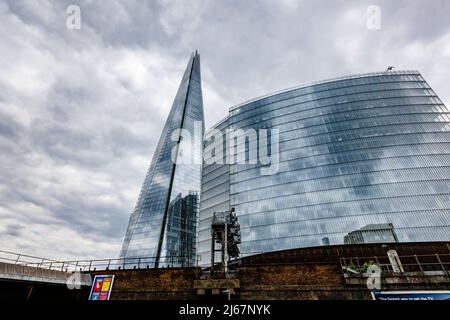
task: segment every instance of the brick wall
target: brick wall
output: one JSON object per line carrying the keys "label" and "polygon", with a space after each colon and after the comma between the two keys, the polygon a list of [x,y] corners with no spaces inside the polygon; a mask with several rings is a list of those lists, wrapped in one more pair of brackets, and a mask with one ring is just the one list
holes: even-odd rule
{"label": "brick wall", "polygon": [[114,274],[115,278],[111,295],[111,300],[153,300],[157,299],[165,300],[188,299],[194,299],[197,297],[196,292],[193,288],[193,281],[198,278],[200,272],[200,268],[173,268],[171,269],[147,269],[135,270],[103,271],[92,273],[92,277],[96,274]]}
{"label": "brick wall", "polygon": [[[345,278],[339,261],[340,257],[369,256],[385,256],[388,250],[395,249],[401,255],[446,254],[450,253],[450,243],[404,243],[400,244],[336,246],[288,250],[244,258],[236,267],[240,287],[232,299],[248,300],[259,299],[307,300],[322,299],[372,299],[364,278],[356,276]],[[172,269],[154,269],[99,271],[91,273],[91,275],[114,274],[115,278],[111,296],[112,300],[144,300],[225,299],[225,295],[213,296],[209,291],[203,296],[198,296],[193,282],[200,278],[201,268],[174,268]],[[420,272],[413,274],[383,274],[382,290],[450,290],[450,274],[426,275]],[[0,288],[0,297],[14,291],[19,296],[29,295],[29,285],[36,287],[30,299],[45,299],[55,295],[60,299],[72,299],[87,300],[90,288],[86,287],[76,293],[67,289],[65,285],[52,286],[24,281],[9,281]]]}

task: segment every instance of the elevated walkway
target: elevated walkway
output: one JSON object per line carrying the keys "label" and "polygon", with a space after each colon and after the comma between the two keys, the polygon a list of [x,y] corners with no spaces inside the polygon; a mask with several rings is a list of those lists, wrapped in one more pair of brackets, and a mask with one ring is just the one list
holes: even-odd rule
{"label": "elevated walkway", "polygon": [[89,286],[91,283],[91,275],[78,273],[75,277],[74,274],[75,270],[69,272],[66,267],[59,270],[52,269],[52,263],[55,264],[59,262],[46,259],[27,255],[23,255],[0,250],[0,281],[10,280],[15,281],[23,281],[35,283],[47,283],[76,286]]}

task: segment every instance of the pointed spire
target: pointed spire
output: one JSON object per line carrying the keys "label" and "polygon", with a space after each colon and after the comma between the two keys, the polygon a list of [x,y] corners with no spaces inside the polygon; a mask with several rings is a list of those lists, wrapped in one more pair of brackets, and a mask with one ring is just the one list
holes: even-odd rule
{"label": "pointed spire", "polygon": [[[196,123],[200,122],[204,128],[203,107],[199,56],[196,49],[191,55],[161,135],[134,210],[130,218],[129,224],[120,255],[122,257],[146,256],[155,258],[155,265],[159,264],[160,257],[171,255],[195,258],[195,247],[184,248],[180,243],[195,243],[195,223],[188,224],[194,229],[179,230],[174,233],[175,227],[166,227],[174,223],[172,215],[182,215],[196,220],[198,212],[177,212],[173,202],[180,197],[184,201],[200,194],[201,165],[176,165],[177,151],[175,153],[175,162],[172,157],[179,141],[173,139],[172,133],[181,128],[188,131],[195,138]],[[199,142],[200,148],[195,150],[196,154],[195,158],[201,158],[202,150]]]}

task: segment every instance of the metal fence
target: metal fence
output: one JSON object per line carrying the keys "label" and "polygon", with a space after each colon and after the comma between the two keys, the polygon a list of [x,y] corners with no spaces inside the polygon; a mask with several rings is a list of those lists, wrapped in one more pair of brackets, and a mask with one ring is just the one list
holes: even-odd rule
{"label": "metal fence", "polygon": [[35,256],[23,254],[16,253],[2,250],[0,250],[0,262],[18,265],[32,266],[43,265],[47,265],[53,263],[57,263],[58,261],[50,259]]}
{"label": "metal fence", "polygon": [[[156,266],[156,257],[115,258],[111,259],[74,260],[62,261],[55,260],[29,255],[21,254],[0,250],[0,262],[52,270],[57,270],[67,272],[82,271],[80,272],[110,270],[120,270],[160,268],[199,267],[200,256],[193,257],[175,256],[160,257],[158,264]],[[440,271],[450,276],[450,254],[431,254],[427,255],[407,255],[399,256],[404,272],[417,272]],[[340,258],[340,264],[344,273],[362,273],[366,272],[368,266],[375,264],[379,266],[383,272],[393,272],[392,266],[387,255],[385,256],[357,257],[344,257]],[[248,253],[244,256],[258,254],[256,253]]]}
{"label": "metal fence", "polygon": [[157,265],[156,262],[156,257],[117,258],[109,259],[75,260],[61,261],[49,259],[28,255],[21,254],[0,250],[0,262],[52,270],[57,270],[67,272],[80,271],[82,272],[91,271],[133,269],[156,268],[168,268],[191,267],[198,266],[199,257],[196,258],[180,256],[174,256],[160,257]]}
{"label": "metal fence", "polygon": [[[399,256],[404,272],[418,272],[441,271],[450,276],[450,254],[431,254],[429,255],[409,255]],[[379,266],[383,272],[394,272],[393,268],[389,260],[388,256],[374,256],[370,257],[346,257],[340,258],[340,263],[343,270],[347,273],[350,271],[353,273],[366,273],[367,267],[374,264]]]}
{"label": "metal fence", "polygon": [[149,269],[152,268],[171,268],[190,267],[194,267],[198,265],[198,261],[192,261],[191,257],[170,256],[166,257],[160,257],[157,265],[157,261],[156,257],[147,257],[125,258],[104,259],[86,260],[62,261],[57,263],[53,262],[41,264],[40,267],[47,268],[62,269],[66,271],[86,271],[109,270]]}

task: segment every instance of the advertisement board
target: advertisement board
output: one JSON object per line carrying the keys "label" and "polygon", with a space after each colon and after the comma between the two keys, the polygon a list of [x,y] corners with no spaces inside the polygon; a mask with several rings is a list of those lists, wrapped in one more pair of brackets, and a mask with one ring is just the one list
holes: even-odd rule
{"label": "advertisement board", "polygon": [[372,292],[372,296],[373,300],[380,300],[401,301],[410,301],[427,300],[425,301],[434,300],[450,300],[450,291],[381,291],[377,292]]}
{"label": "advertisement board", "polygon": [[114,280],[114,275],[96,275],[92,284],[91,291],[89,296],[89,300],[109,300]]}

